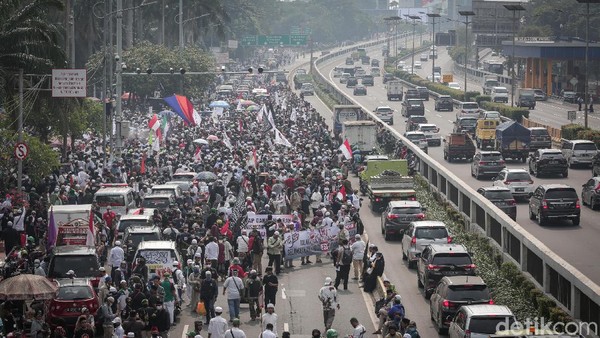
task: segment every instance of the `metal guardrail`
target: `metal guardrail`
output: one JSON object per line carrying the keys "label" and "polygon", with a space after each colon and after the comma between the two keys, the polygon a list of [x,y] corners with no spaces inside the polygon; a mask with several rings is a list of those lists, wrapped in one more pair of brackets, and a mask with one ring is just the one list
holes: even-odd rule
{"label": "metal guardrail", "polygon": [[[337,98],[340,103],[358,105],[369,115],[371,119],[385,125],[388,131],[410,148],[420,160],[419,172],[429,183],[432,190],[440,193],[464,216],[467,230],[481,233],[490,238],[492,243],[502,252],[504,259],[517,265],[531,281],[559,304],[573,317],[585,322],[600,323],[600,287],[586,276],[551,250],[517,223],[438,162],[430,157],[391,127],[384,123],[367,108],[361,105],[351,97],[340,91],[326,79],[317,67],[313,67],[313,78],[327,88],[332,95]],[[372,42],[335,52],[317,59],[315,65],[352,51],[359,47],[371,47],[383,42]]]}

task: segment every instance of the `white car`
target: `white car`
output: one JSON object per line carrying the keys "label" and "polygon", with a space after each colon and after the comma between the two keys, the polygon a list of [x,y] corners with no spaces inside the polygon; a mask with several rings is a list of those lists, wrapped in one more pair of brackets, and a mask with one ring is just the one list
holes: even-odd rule
{"label": "white car", "polygon": [[506,168],[506,169],[501,170],[494,180],[493,185],[494,186],[504,187],[510,189],[513,197],[518,198],[529,198],[534,190],[534,182],[526,169],[510,169]]}
{"label": "white car", "polygon": [[336,69],[335,67],[332,73],[334,78],[336,78],[341,77],[343,73],[342,70],[336,67]]}
{"label": "white car", "polygon": [[461,89],[460,85],[456,82],[449,82],[448,85],[448,87],[456,90],[461,90]]}
{"label": "white car", "polygon": [[491,96],[492,102],[499,102],[508,103],[508,99],[509,99],[508,95],[508,91],[506,87],[502,87],[498,86],[500,87],[493,87],[491,91]]}
{"label": "white car", "polygon": [[416,131],[419,131],[424,133],[426,137],[428,145],[431,146],[441,146],[441,140],[440,129],[434,124],[418,124]]}
{"label": "white car", "polygon": [[421,69],[422,65],[420,61],[414,61],[414,68],[419,69]]}

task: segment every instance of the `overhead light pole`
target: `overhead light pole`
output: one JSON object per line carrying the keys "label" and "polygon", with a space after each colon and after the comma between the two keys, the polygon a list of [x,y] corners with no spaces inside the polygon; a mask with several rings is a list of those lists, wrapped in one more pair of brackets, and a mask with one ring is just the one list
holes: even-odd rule
{"label": "overhead light pole", "polygon": [[[392,17],[388,17],[384,18],[385,21],[391,23],[394,27],[394,44],[393,44],[395,51],[394,55],[395,59],[397,59],[398,47],[397,48],[398,40],[398,24],[401,19],[399,16],[390,16]],[[388,50],[388,54],[389,56],[389,52]]]}
{"label": "overhead light pole", "polygon": [[435,45],[435,19],[441,17],[441,15],[436,13],[429,13],[426,15],[432,19],[432,40],[431,38],[433,50],[434,51],[432,61],[432,74],[431,81],[435,83],[435,76],[434,78],[435,68],[435,60],[437,55],[437,51]]}
{"label": "overhead light pole", "polygon": [[413,20],[412,24],[413,26],[412,46],[411,69],[411,74],[414,74],[414,64],[415,44],[415,36],[416,20],[419,19],[420,19],[420,17],[415,15],[410,15],[407,17]]}
{"label": "overhead light pole", "polygon": [[516,82],[515,67],[515,50],[516,28],[516,15],[517,11],[522,11],[526,9],[520,4],[508,4],[503,6],[508,10],[513,12],[512,29],[512,44],[511,67],[511,74],[512,72],[511,80],[512,84],[511,85],[511,107],[515,106],[514,105],[514,98]]}
{"label": "overhead light pole", "polygon": [[468,54],[468,35],[469,17],[474,15],[476,14],[472,11],[459,11],[460,15],[465,17],[465,52],[464,73],[464,101],[467,101],[467,76]]}
{"label": "overhead light pole", "polygon": [[590,7],[590,3],[600,3],[600,0],[577,0],[578,3],[586,3],[586,36],[585,59],[585,71],[586,77],[585,75],[584,92],[584,127],[588,129],[588,112],[589,114],[588,106],[589,102],[588,101],[588,71],[589,61],[588,57],[589,51],[589,29]]}

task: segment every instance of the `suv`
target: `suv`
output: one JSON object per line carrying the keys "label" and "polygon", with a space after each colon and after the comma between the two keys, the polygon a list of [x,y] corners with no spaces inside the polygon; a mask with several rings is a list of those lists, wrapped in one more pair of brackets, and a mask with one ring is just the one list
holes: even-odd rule
{"label": "suv", "polygon": [[377,117],[383,121],[388,123],[389,125],[393,125],[393,115],[394,111],[391,107],[387,106],[379,106],[373,111]]}
{"label": "suv", "polygon": [[600,202],[600,177],[593,177],[586,182],[586,183],[582,185],[582,191],[581,196],[582,204],[589,205],[593,211]]}
{"label": "suv", "polygon": [[511,219],[516,220],[517,208],[516,202],[512,194],[510,189],[503,187],[495,186],[490,187],[481,187],[476,191],[483,196],[508,215]]}
{"label": "suv", "polygon": [[364,85],[360,84],[359,84],[355,86],[353,90],[353,95],[357,96],[360,95],[367,95],[367,89]]}
{"label": "suv", "polygon": [[427,87],[418,87],[414,88],[419,92],[419,97],[424,100],[427,101],[429,101],[429,91]]}
{"label": "suv", "polygon": [[529,145],[531,150],[542,149],[548,149],[552,148],[552,140],[549,134],[547,129],[543,127],[531,127],[527,129],[529,129],[531,138],[530,145]]}
{"label": "suv", "polygon": [[537,219],[540,226],[546,225],[549,219],[570,219],[575,226],[580,225],[580,214],[581,210],[578,196],[574,188],[564,184],[549,184],[538,186],[529,201],[529,218],[532,220]]}
{"label": "suv", "polygon": [[166,210],[171,205],[176,203],[174,196],[170,194],[151,194],[145,196],[143,201],[141,207],[146,208],[152,208],[162,210]]}
{"label": "suv", "polygon": [[446,276],[455,276],[459,275],[466,276],[476,276],[476,271],[475,266],[469,253],[463,245],[455,244],[429,244],[423,251],[417,261],[417,278],[418,286],[424,288],[424,296],[428,300],[441,279]]}
{"label": "suv", "polygon": [[419,99],[422,97],[417,89],[407,89],[405,95],[403,96],[407,99]]}
{"label": "suv", "polygon": [[533,192],[533,181],[529,173],[524,169],[510,169],[506,168],[499,172],[499,173],[494,180],[493,185],[503,187],[510,189],[512,194],[515,198],[520,197],[528,198]]}
{"label": "suv", "polygon": [[312,84],[310,83],[304,83],[301,88],[300,90],[302,95],[306,96],[309,95],[314,96],[314,88]]}
{"label": "suv", "polygon": [[353,76],[349,77],[348,77],[346,81],[346,88],[350,88],[355,87],[358,83],[358,78]]}
{"label": "suv", "polygon": [[439,111],[446,110],[452,112],[454,107],[453,101],[450,95],[440,95],[435,101],[435,111]]}
{"label": "suv", "polygon": [[570,167],[574,167],[576,165],[592,165],[592,159],[598,152],[598,151],[594,142],[587,140],[571,140],[561,139],[561,148],[564,155]]}
{"label": "suv", "polygon": [[364,75],[363,77],[362,75],[361,83],[365,86],[374,86],[374,79],[373,75]]}
{"label": "suv", "polygon": [[426,208],[422,207],[418,201],[391,201],[381,216],[381,231],[384,236],[385,240],[390,240],[393,235],[400,235],[406,230],[410,222],[414,221],[423,220],[425,217]]}
{"label": "suv", "polygon": [[127,246],[126,257],[126,261],[131,261],[139,245],[143,241],[155,241],[162,240],[162,234],[160,230],[157,226],[129,226],[125,231],[123,239],[123,243]]}
{"label": "suv", "polygon": [[345,61],[345,65],[354,65],[354,61],[352,57],[347,57]]}
{"label": "suv", "polygon": [[409,117],[413,115],[424,115],[425,113],[425,108],[422,100],[420,99],[406,99],[406,100],[402,102],[402,108],[401,112],[403,117],[404,116]]}
{"label": "suv", "polygon": [[532,154],[530,154],[529,161],[529,173],[539,177],[544,174],[556,174],[561,175],[566,178],[568,175],[568,166],[567,161],[559,149],[538,149]]}
{"label": "suv", "polygon": [[471,166],[471,175],[477,179],[481,177],[487,175],[495,177],[497,176],[499,172],[506,168],[505,162],[502,157],[501,153],[497,151],[482,151],[478,150],[473,159]]}
{"label": "suv", "polygon": [[471,337],[475,338],[486,337],[490,337],[496,333],[499,326],[504,326],[508,328],[514,327],[516,319],[512,312],[507,306],[499,305],[490,305],[481,304],[477,305],[470,305],[462,306],[458,311],[450,325],[448,332],[449,338],[458,338]]}
{"label": "suv", "polygon": [[94,287],[97,287],[99,280],[98,272],[100,267],[98,257],[94,247],[80,246],[58,246],[53,249],[48,267],[48,272],[47,277],[53,279],[65,278],[68,271],[72,270],[78,278],[91,278]]}
{"label": "suv", "polygon": [[435,290],[432,294],[430,300],[430,311],[431,317],[437,327],[438,333],[443,334],[450,324],[459,308],[464,305],[479,304],[494,304],[489,289],[481,277],[477,276],[453,276],[449,277],[443,277]]}
{"label": "suv", "polygon": [[416,145],[423,151],[426,153],[428,152],[428,142],[426,136],[423,132],[417,131],[411,131],[409,132],[405,132],[403,136],[409,140],[411,142]]}
{"label": "suv", "polygon": [[475,134],[478,119],[475,117],[469,116],[465,116],[467,117],[457,117],[455,123],[454,121],[454,125],[453,132],[457,133],[462,132],[468,133],[472,135]]}
{"label": "suv", "polygon": [[47,321],[53,328],[66,325],[65,329],[74,329],[78,319],[82,314],[82,308],[86,307],[91,315],[95,315],[99,307],[98,299],[93,287],[88,279],[83,278],[59,279],[56,281],[58,285],[58,290],[55,297],[50,301]]}
{"label": "suv", "polygon": [[441,146],[441,141],[440,128],[439,128],[434,124],[419,124],[416,130],[424,133],[426,137],[429,146]]}
{"label": "suv", "polygon": [[409,224],[402,237],[402,256],[403,260],[408,260],[408,268],[415,268],[418,257],[426,246],[432,244],[444,244],[451,243],[452,239],[447,228],[446,224],[440,221],[414,221]]}
{"label": "suv", "polygon": [[415,115],[416,116],[411,116],[407,118],[405,131],[413,131],[417,130],[419,124],[424,124],[428,123],[428,122],[425,116]]}
{"label": "suv", "polygon": [[379,67],[380,63],[378,59],[371,59],[371,66],[374,67]]}

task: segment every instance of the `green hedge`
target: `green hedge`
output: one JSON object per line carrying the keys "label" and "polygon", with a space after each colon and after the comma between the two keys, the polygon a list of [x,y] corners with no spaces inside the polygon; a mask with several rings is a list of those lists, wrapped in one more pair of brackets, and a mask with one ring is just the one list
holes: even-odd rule
{"label": "green hedge", "polygon": [[475,97],[475,101],[481,106],[483,102],[491,102],[491,96],[485,95],[480,95]]}
{"label": "green hedge", "polygon": [[522,108],[512,107],[508,106],[502,103],[498,103],[482,101],[480,105],[483,109],[493,111],[498,111],[502,115],[506,117],[516,121],[522,124],[522,118],[524,117],[529,118],[530,111]]}
{"label": "green hedge", "polygon": [[588,129],[583,129],[585,130],[580,130],[577,134],[577,138],[580,139],[593,141],[596,145],[598,147],[600,147],[600,131],[596,130]]}
{"label": "green hedge", "polygon": [[598,148],[600,145],[600,131],[589,128],[585,128],[584,126],[577,124],[569,124],[561,126],[561,137],[563,138],[572,140],[575,139],[589,140],[594,142]]}

